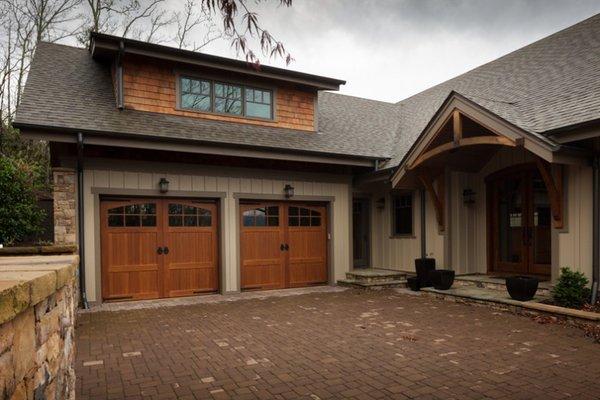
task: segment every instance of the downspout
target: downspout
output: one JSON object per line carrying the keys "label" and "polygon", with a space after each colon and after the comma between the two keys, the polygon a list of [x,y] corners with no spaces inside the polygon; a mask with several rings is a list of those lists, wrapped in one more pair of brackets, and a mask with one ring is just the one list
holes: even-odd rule
{"label": "downspout", "polygon": [[596,155],[593,161],[593,239],[593,259],[592,266],[593,270],[592,285],[592,291],[591,304],[595,304],[598,299],[598,293],[600,277],[600,156]]}
{"label": "downspout", "polygon": [[83,150],[84,146],[83,141],[83,135],[80,131],[77,135],[77,192],[78,198],[77,203],[78,217],[79,261],[79,280],[81,299],[82,305],[84,309],[88,309],[89,305],[87,299],[85,273],[85,258],[84,217],[84,182],[83,159]]}
{"label": "downspout", "polygon": [[425,196],[426,194],[424,189],[420,189],[420,209],[421,231],[421,258],[427,258],[426,249],[426,200]]}
{"label": "downspout", "polygon": [[124,100],[123,65],[122,66],[123,60],[123,56],[125,47],[123,39],[119,43],[119,51],[117,55],[116,64],[116,76],[117,96],[116,94],[117,100],[117,107],[120,111],[124,109]]}

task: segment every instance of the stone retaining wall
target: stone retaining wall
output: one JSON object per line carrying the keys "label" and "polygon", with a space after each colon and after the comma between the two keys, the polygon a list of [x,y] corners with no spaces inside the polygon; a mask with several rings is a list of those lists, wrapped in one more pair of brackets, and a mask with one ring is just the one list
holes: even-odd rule
{"label": "stone retaining wall", "polygon": [[76,284],[77,256],[62,256],[0,257],[0,399],[75,399],[74,344],[74,331],[77,300]]}

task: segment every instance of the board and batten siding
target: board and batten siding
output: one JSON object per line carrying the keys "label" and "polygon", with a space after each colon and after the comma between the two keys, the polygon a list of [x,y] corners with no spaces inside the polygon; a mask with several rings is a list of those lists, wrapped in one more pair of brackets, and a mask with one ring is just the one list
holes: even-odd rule
{"label": "board and batten siding", "polygon": [[[376,268],[382,268],[403,271],[415,271],[414,258],[421,258],[421,246],[420,242],[421,228],[420,191],[413,191],[413,235],[396,237],[392,236],[393,206],[393,194],[388,191],[373,195],[372,200],[384,198],[385,204],[383,209],[376,208],[376,201],[372,201],[371,217],[372,245],[372,266]],[[430,198],[426,194],[426,252],[428,257],[436,258],[436,265],[444,265],[444,250],[443,233],[439,232],[433,204]]]}
{"label": "board and batten siding", "polygon": [[[535,155],[522,148],[511,149],[503,148],[497,152],[478,173],[450,172],[447,206],[449,210],[450,267],[459,273],[487,273],[487,202],[485,177],[510,166],[535,162]],[[584,272],[590,278],[592,270],[592,168],[586,167],[564,165],[563,172],[565,228],[552,230],[552,280],[558,278],[559,267],[568,266],[577,271]],[[475,204],[466,206],[463,202],[463,189],[471,188],[475,193]]]}
{"label": "board and batten siding", "polygon": [[[522,148],[509,149],[503,147],[492,157],[481,170],[475,173],[448,171],[446,175],[446,232],[440,232],[430,197],[426,195],[426,222],[427,256],[435,258],[438,267],[454,269],[458,274],[487,273],[488,264],[487,255],[487,202],[485,177],[493,173],[514,165],[535,162],[535,155]],[[583,272],[591,279],[592,272],[592,167],[564,165],[563,172],[565,226],[561,229],[552,229],[552,280],[558,279],[559,267],[570,266],[573,270]],[[373,267],[410,271],[414,270],[414,259],[420,257],[420,206],[419,191],[414,191],[414,236],[396,237],[391,236],[392,212],[392,195],[388,192],[382,191],[373,195],[371,215],[372,245],[372,263]],[[475,193],[475,204],[465,205],[463,201],[463,189],[472,189]],[[385,209],[378,209],[373,201],[385,197]]]}
{"label": "board and batten siding", "polygon": [[288,183],[295,187],[295,199],[315,197],[330,198],[331,238],[328,242],[330,247],[330,269],[333,273],[329,280],[334,281],[344,278],[351,265],[350,242],[351,180],[344,176],[321,176],[317,174],[297,174],[285,172],[190,166],[169,165],[157,163],[113,162],[88,162],[84,175],[85,245],[85,262],[87,294],[90,301],[101,301],[100,281],[99,194],[104,188],[111,194],[122,194],[131,196],[138,189],[143,196],[153,197],[150,193],[154,192],[156,197],[160,197],[157,184],[160,178],[165,177],[169,182],[169,192],[189,193],[191,198],[197,192],[198,198],[202,198],[202,193],[222,193],[224,197],[219,211],[224,231],[221,236],[220,268],[224,269],[219,275],[225,279],[221,284],[221,290],[227,292],[239,290],[238,226],[239,222],[237,205],[240,194],[248,194],[247,198],[273,195],[278,196],[282,195],[284,185]]}

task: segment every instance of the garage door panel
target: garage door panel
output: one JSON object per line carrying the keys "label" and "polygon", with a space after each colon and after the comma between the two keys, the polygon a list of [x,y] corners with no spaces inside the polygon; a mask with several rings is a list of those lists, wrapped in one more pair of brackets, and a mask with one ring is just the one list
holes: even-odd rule
{"label": "garage door panel", "polygon": [[165,202],[164,210],[165,216],[166,243],[169,250],[164,256],[165,268],[165,291],[167,296],[185,296],[218,290],[217,237],[217,210],[215,204],[190,201],[180,201],[170,200]]}
{"label": "garage door panel", "polygon": [[290,286],[294,287],[326,283],[327,281],[327,273],[326,268],[323,268],[323,260],[316,260],[313,262],[308,261],[300,262],[291,262],[289,270],[290,278]]}
{"label": "garage door panel", "polygon": [[133,270],[140,266],[152,266],[156,268],[158,265],[156,250],[159,245],[158,232],[114,232],[107,235],[108,246],[109,248],[107,254],[109,258],[109,272],[116,268],[125,268],[129,267]]}
{"label": "garage door panel", "polygon": [[284,256],[281,249],[284,239],[283,234],[281,212],[280,206],[276,204],[262,204],[258,205],[241,205],[240,257],[241,261],[241,289],[266,289],[281,288],[285,286]]}
{"label": "garage door panel", "polygon": [[110,274],[108,284],[111,289],[109,294],[105,299],[142,299],[157,298],[159,295],[159,283],[158,270],[153,271],[119,272]]}
{"label": "garage door panel", "polygon": [[126,199],[115,201],[102,201],[101,206],[102,283],[103,299],[140,299],[187,295],[218,290],[217,204],[183,200],[141,199]]}
{"label": "garage door panel", "polygon": [[325,207],[300,205],[292,203],[279,203],[273,204],[266,203],[254,205],[241,205],[241,235],[240,240],[241,262],[241,289],[266,289],[305,286],[327,282],[327,243],[325,213]]}
{"label": "garage door panel", "polygon": [[327,282],[327,236],[325,214],[325,207],[300,206],[290,205],[289,218],[288,216],[289,230],[288,238],[289,244],[289,282],[290,286],[294,287],[325,283]]}
{"label": "garage door panel", "polygon": [[217,277],[216,269],[211,265],[202,267],[171,269],[169,277],[170,281],[170,287],[175,289],[170,289],[168,294],[170,297],[181,296],[188,296],[196,294],[216,291],[215,284]]}

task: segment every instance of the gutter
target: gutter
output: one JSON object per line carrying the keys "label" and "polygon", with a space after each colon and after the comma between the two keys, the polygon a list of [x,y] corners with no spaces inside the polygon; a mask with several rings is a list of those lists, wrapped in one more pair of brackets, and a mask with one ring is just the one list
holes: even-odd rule
{"label": "gutter", "polygon": [[593,237],[593,256],[592,267],[593,271],[591,304],[595,304],[598,300],[598,293],[600,281],[600,155],[595,155],[593,162]]}
{"label": "gutter", "polygon": [[81,298],[81,302],[84,309],[89,309],[86,290],[85,271],[85,250],[84,223],[84,195],[83,154],[83,150],[84,146],[83,141],[83,135],[80,131],[77,135],[77,206],[78,215],[77,218],[78,225],[79,253],[79,281]]}

